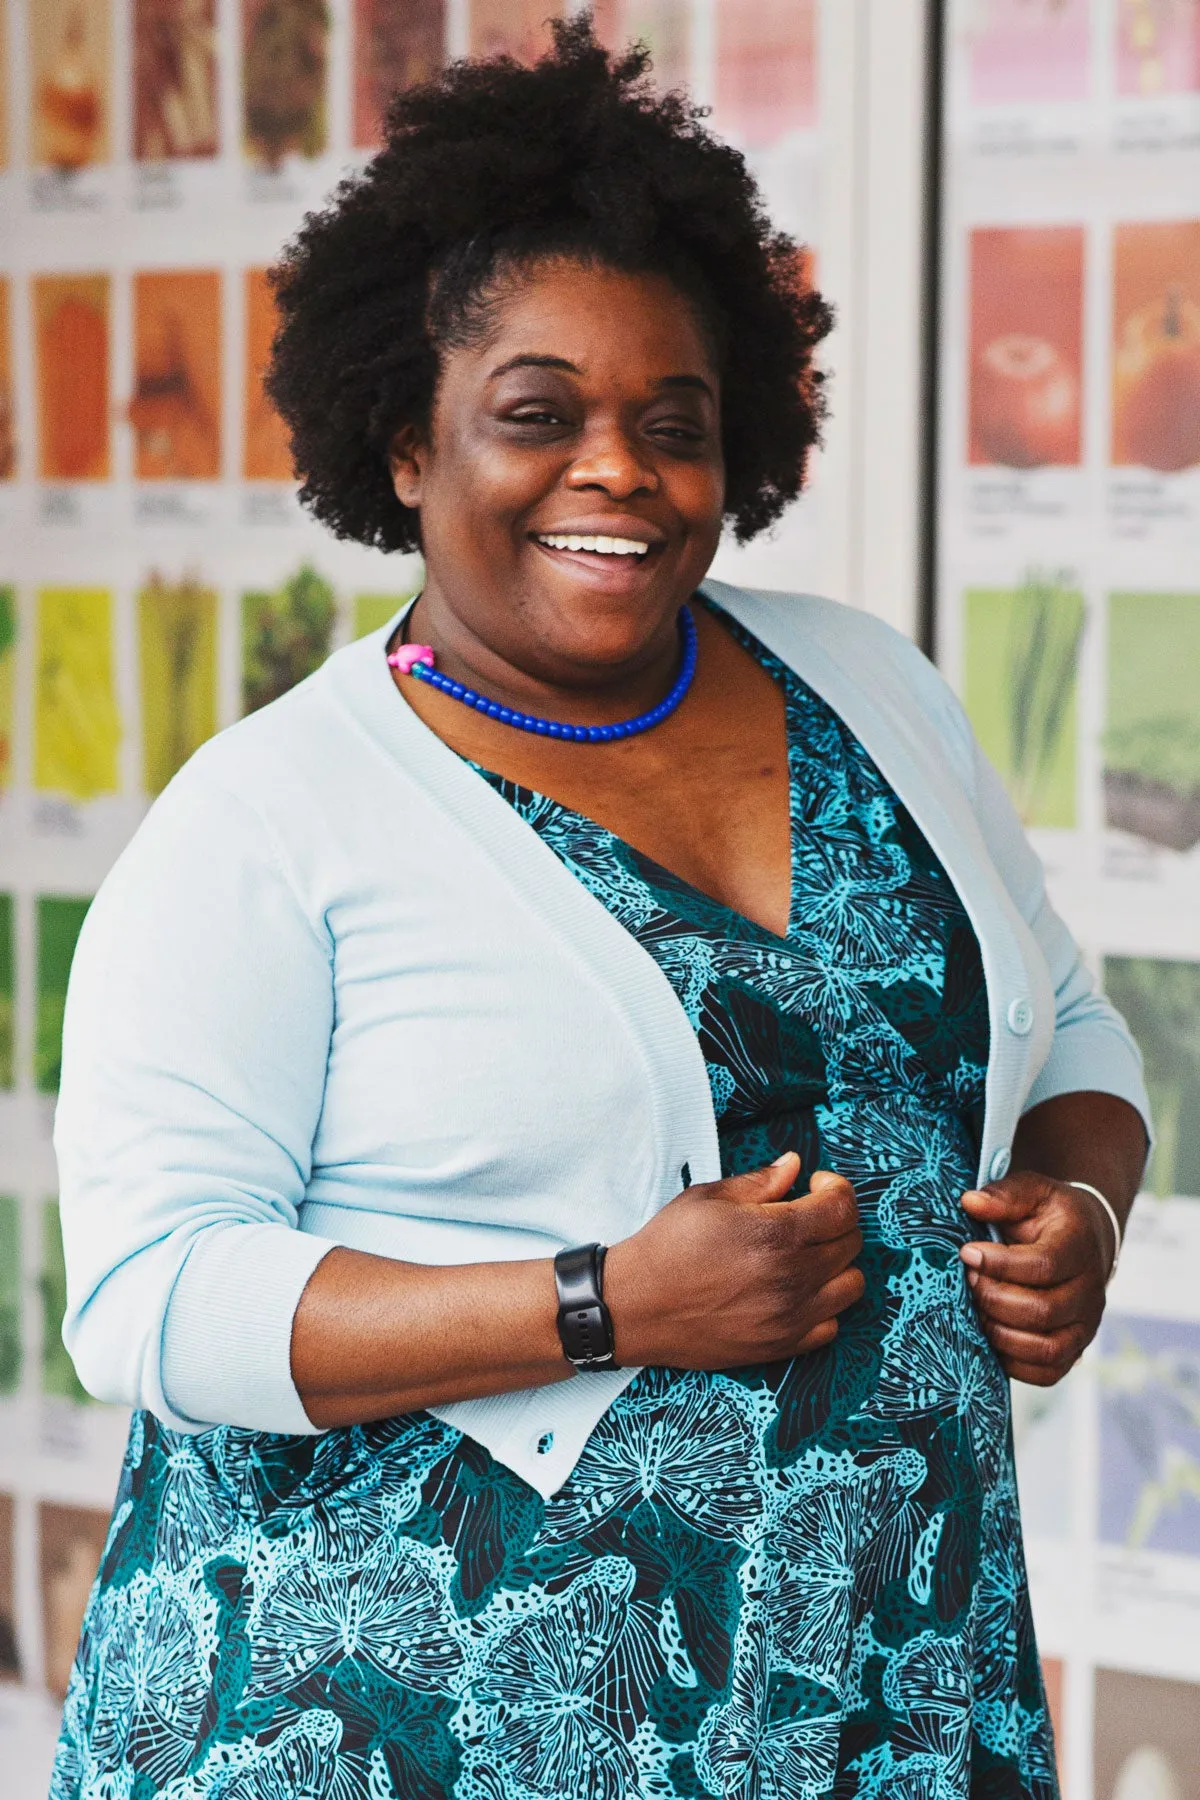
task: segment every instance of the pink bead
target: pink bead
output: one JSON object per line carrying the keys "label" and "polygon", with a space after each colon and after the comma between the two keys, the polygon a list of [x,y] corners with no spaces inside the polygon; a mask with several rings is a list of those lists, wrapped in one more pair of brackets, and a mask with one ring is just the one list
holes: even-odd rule
{"label": "pink bead", "polygon": [[431,646],[417,644],[406,644],[386,658],[389,664],[403,674],[411,674],[414,665],[421,664],[430,667],[434,667],[435,657]]}

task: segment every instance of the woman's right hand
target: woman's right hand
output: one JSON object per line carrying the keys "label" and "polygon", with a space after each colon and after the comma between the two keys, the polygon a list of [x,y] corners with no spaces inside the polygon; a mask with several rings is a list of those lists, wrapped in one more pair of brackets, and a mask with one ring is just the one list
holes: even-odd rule
{"label": "woman's right hand", "polygon": [[768,1167],[683,1191],[632,1236],[608,1248],[603,1290],[613,1321],[616,1357],[620,1364],[715,1370],[784,1359],[821,1348],[837,1335],[839,1314],[864,1294],[862,1271],[852,1265],[863,1244],[854,1189],[846,1179],[825,1171],[813,1175],[808,1195],[784,1199],[799,1174],[799,1157],[790,1152]]}

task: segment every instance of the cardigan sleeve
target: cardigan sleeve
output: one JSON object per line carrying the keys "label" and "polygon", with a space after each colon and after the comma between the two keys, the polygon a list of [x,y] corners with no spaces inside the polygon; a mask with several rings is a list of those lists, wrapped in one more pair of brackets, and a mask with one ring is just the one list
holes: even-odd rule
{"label": "cardigan sleeve", "polygon": [[216,1422],[290,1433],[313,1432],[290,1372],[291,1325],[302,1291],[331,1242],[296,1229],[322,1100],[333,1013],[332,948],[304,911],[264,822],[243,800],[203,777],[203,755],[161,797],[101,888],[84,923],[70,979],[64,1028],[62,1078],[55,1130],[68,1296],[63,1335],[84,1386],[100,1399],[148,1408],[174,1428],[198,1431]]}
{"label": "cardigan sleeve", "polygon": [[1048,899],[1041,861],[1033,850],[1000,779],[972,735],[977,817],[997,868],[1046,960],[1055,994],[1055,1029],[1050,1051],[1025,1100],[1023,1112],[1062,1093],[1086,1090],[1111,1093],[1127,1101],[1140,1112],[1150,1141],[1152,1126],[1141,1055],[1122,1017],[1099,990],[1072,935]]}

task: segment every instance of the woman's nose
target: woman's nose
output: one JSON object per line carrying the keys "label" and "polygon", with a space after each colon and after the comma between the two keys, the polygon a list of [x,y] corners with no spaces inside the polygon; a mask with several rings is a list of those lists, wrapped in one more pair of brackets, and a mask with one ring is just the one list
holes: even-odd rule
{"label": "woman's nose", "polygon": [[599,488],[613,498],[627,498],[636,493],[656,493],[661,483],[657,470],[636,442],[622,430],[612,430],[598,435],[585,445],[568,470],[566,480],[570,488],[580,490]]}

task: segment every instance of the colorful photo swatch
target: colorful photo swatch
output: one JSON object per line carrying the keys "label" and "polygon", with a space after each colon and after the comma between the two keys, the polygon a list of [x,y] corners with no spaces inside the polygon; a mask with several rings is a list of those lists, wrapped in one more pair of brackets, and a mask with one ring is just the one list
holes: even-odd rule
{"label": "colorful photo swatch", "polygon": [[1186,853],[1200,843],[1200,692],[1196,683],[1200,664],[1200,592],[1188,594],[1113,594],[1109,600],[1106,728],[1103,739],[1105,819],[1110,828],[1129,832],[1159,847]]}
{"label": "colorful photo swatch", "polygon": [[133,280],[135,348],[134,390],[128,411],[136,442],[135,472],[138,479],[218,479],[221,471],[221,276],[215,271],[137,273]]}
{"label": "colorful photo swatch", "polygon": [[1191,1683],[1100,1668],[1096,1670],[1094,1702],[1093,1791],[1096,1800],[1200,1800],[1200,1686]]}
{"label": "colorful photo swatch", "polygon": [[69,975],[79,934],[91,899],[73,896],[41,895],[36,902],[36,960],[37,998],[34,1082],[39,1092],[53,1095],[58,1090],[61,1072],[63,1023]]}
{"label": "colorful photo swatch", "polygon": [[608,48],[620,52],[635,42],[646,43],[652,58],[651,78],[660,89],[672,89],[687,84],[690,74],[691,8],[688,0],[600,0],[593,8],[597,36]]}
{"label": "colorful photo swatch", "polygon": [[106,480],[110,477],[109,326],[110,284],[105,274],[70,276],[43,276],[34,278],[34,306],[37,352],[37,401],[39,436],[39,474],[45,480]]}
{"label": "colorful photo swatch", "polygon": [[22,1366],[22,1271],[19,1204],[13,1196],[0,1195],[0,1396],[11,1396],[19,1388]]}
{"label": "colorful photo swatch", "polygon": [[0,795],[12,780],[17,627],[16,600],[15,590],[10,586],[0,586]]}
{"label": "colorful photo swatch", "polygon": [[276,590],[247,592],[242,598],[243,649],[243,711],[247,714],[274,700],[317,669],[329,654],[336,611],[334,591],[330,583],[306,565]]}
{"label": "colorful photo swatch", "polygon": [[1200,0],[1117,0],[1117,84],[1119,94],[1152,98],[1164,94],[1191,93],[1200,89]]}
{"label": "colorful photo swatch", "polygon": [[10,284],[7,278],[0,277],[0,481],[10,480],[16,475],[16,412]]}
{"label": "colorful photo swatch", "polygon": [[218,151],[218,80],[216,0],[133,0],[133,119],[135,159],[146,162],[214,157]]}
{"label": "colorful photo swatch", "polygon": [[986,228],[970,233],[969,462],[1027,469],[1047,465],[1072,465],[1080,462],[1084,235],[1082,227]]}
{"label": "colorful photo swatch", "polygon": [[1200,1326],[1189,1322],[1109,1314],[1103,1323],[1097,1372],[1100,1396],[1100,1540],[1135,1550],[1155,1550],[1200,1557]]}
{"label": "colorful photo swatch", "polygon": [[0,1090],[11,1090],[15,1084],[15,922],[14,901],[12,893],[0,893]]}
{"label": "colorful photo swatch", "polygon": [[117,790],[121,724],[115,693],[113,655],[113,598],[104,589],[44,588],[37,595],[36,662],[34,709],[34,786],[82,802]]}
{"label": "colorful photo swatch", "polygon": [[275,170],[290,153],[314,159],[327,148],[327,92],[329,37],[332,15],[327,0],[242,0],[243,144],[248,160]]}
{"label": "colorful photo swatch", "polygon": [[110,0],[27,0],[28,38],[30,56],[32,161],[69,171],[110,159],[111,67]]}
{"label": "colorful photo swatch", "polygon": [[77,1647],[85,1608],[104,1550],[110,1519],[108,1512],[42,1502],[39,1506],[40,1570],[41,1581],[45,1685],[60,1701],[65,1695]]}
{"label": "colorful photo swatch", "polygon": [[1200,221],[1125,224],[1115,228],[1112,459],[1116,465],[1145,467],[1165,474],[1200,466]]}
{"label": "colorful photo swatch", "polygon": [[49,1199],[42,1204],[42,1253],[39,1283],[42,1305],[42,1390],[45,1395],[90,1404],[90,1397],[80,1382],[62,1339],[62,1326],[67,1304],[66,1272],[58,1203]]}
{"label": "colorful photo swatch", "polygon": [[243,462],[243,475],[247,480],[293,481],[294,471],[286,427],[264,390],[263,379],[277,325],[277,311],[266,268],[247,269],[245,279],[246,335],[246,358],[244,377],[245,432]]}
{"label": "colorful photo swatch", "polygon": [[421,590],[419,581],[407,592],[388,594],[361,594],[355,597],[353,604],[352,626],[354,638],[360,638],[380,629],[390,621],[413,596]]}
{"label": "colorful photo swatch", "polygon": [[217,730],[217,594],[189,576],[172,582],[153,572],[138,597],[144,786],[149,794],[159,794],[195,750]]}
{"label": "colorful photo swatch", "polygon": [[392,0],[355,0],[353,21],[354,87],[353,110],[353,140],[356,148],[373,149],[381,145],[384,119],[391,99],[397,92],[433,77],[445,61],[445,0],[408,0],[400,7]]}
{"label": "colorful photo swatch", "polygon": [[1085,623],[1084,601],[1069,571],[1033,571],[1017,589],[976,589],[965,594],[964,704],[984,751],[1003,778],[1024,824],[1069,829],[1077,823],[1077,692],[1079,659]]}
{"label": "colorful photo swatch", "polygon": [[548,20],[563,11],[561,0],[469,0],[469,54],[478,57],[507,55],[530,64],[549,47],[551,41]]}
{"label": "colorful photo swatch", "polygon": [[16,1625],[15,1568],[15,1506],[13,1496],[0,1493],[0,1681],[19,1680],[21,1674]]}
{"label": "colorful photo swatch", "polygon": [[1145,1178],[1146,1189],[1161,1197],[1184,1195],[1200,1197],[1200,962],[1142,957],[1107,957],[1104,966],[1104,989],[1127,1021],[1143,1057],[1157,1140]]}
{"label": "colorful photo swatch", "polygon": [[978,104],[1084,99],[1088,93],[1089,57],[1089,0],[976,0],[967,30],[971,97]]}
{"label": "colorful photo swatch", "polygon": [[813,128],[816,118],[816,0],[716,0],[717,53],[714,122],[722,133],[752,149],[767,147],[793,133]]}

